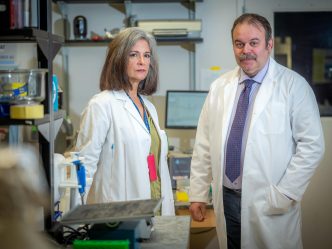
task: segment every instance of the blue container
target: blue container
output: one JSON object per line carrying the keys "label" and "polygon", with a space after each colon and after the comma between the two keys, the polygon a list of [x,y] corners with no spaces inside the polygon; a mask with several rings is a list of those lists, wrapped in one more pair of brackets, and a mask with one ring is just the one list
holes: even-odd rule
{"label": "blue container", "polygon": [[56,75],[54,74],[53,73],[52,82],[52,94],[53,104],[53,108],[54,112],[57,112],[58,110],[58,87],[59,89],[58,79]]}
{"label": "blue container", "polygon": [[10,105],[7,103],[1,103],[0,106],[0,118],[5,118],[10,116]]}

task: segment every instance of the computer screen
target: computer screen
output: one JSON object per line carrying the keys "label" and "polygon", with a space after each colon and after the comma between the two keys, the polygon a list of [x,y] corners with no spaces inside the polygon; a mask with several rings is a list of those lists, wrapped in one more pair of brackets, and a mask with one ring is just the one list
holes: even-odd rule
{"label": "computer screen", "polygon": [[177,182],[178,180],[182,180],[189,179],[190,177],[190,169],[191,161],[192,157],[188,154],[187,156],[170,156],[168,161],[171,179],[171,184],[173,189],[177,189]]}
{"label": "computer screen", "polygon": [[166,97],[166,110],[165,127],[173,129],[193,129],[197,128],[198,120],[205,100],[208,93],[208,91],[188,91],[172,90],[168,90]]}

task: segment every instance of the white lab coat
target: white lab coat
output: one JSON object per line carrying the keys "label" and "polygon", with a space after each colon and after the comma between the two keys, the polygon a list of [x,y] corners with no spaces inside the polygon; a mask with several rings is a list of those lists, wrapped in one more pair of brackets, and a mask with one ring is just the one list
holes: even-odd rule
{"label": "white lab coat", "polygon": [[[301,206],[300,202],[312,176],[324,152],[324,142],[319,113],[314,94],[305,79],[296,73],[278,64],[271,57],[268,72],[261,85],[255,100],[248,136],[244,159],[242,191],[241,230],[241,248],[252,249],[279,249],[302,248],[301,235]],[[236,69],[220,77],[213,83],[201,113],[196,138],[196,142],[191,166],[190,201],[207,202],[210,180],[212,180],[213,203],[217,221],[217,228],[220,248],[227,248],[226,229],[224,218],[222,192],[225,142],[232,111],[238,83],[240,70],[238,66]]]}
{"label": "white lab coat", "polygon": [[[77,141],[77,149],[84,158],[87,174],[87,178],[93,178],[92,184],[87,197],[87,203],[97,203],[115,201],[135,200],[144,199],[151,199],[150,183],[147,162],[147,157],[149,153],[151,141],[150,135],[143,121],[134,105],[124,91],[102,91],[91,99],[88,105],[83,112],[79,135]],[[152,103],[142,96],[145,105],[152,117],[161,140],[161,147],[159,168],[159,172],[161,180],[161,194],[163,198],[162,205],[162,215],[174,215],[174,203],[169,172],[167,162],[167,157],[168,147],[166,133],[159,128],[158,118],[156,110]]]}

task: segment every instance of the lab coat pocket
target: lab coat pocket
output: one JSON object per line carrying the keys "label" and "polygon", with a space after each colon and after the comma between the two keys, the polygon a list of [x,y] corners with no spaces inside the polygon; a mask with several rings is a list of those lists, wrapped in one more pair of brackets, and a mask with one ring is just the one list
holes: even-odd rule
{"label": "lab coat pocket", "polygon": [[291,206],[293,202],[293,200],[289,199],[289,198],[279,191],[277,187],[273,185],[271,185],[267,191],[266,195],[267,201],[267,203],[265,213],[268,215],[279,215],[284,214],[288,211]]}

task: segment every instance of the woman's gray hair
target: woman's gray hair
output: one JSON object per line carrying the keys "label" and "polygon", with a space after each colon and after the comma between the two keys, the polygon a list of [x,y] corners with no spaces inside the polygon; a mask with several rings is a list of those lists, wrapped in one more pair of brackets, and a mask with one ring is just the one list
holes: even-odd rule
{"label": "woman's gray hair", "polygon": [[136,27],[131,27],[123,30],[113,38],[108,47],[108,51],[104,65],[100,77],[100,90],[128,90],[132,87],[127,74],[127,66],[130,52],[132,48],[136,43],[138,41],[144,39],[148,44],[150,49],[151,55],[149,70],[146,78],[140,82],[138,90],[139,93],[145,95],[150,95],[156,92],[159,80],[159,71],[158,60],[156,50],[156,42],[153,36],[141,29]]}

